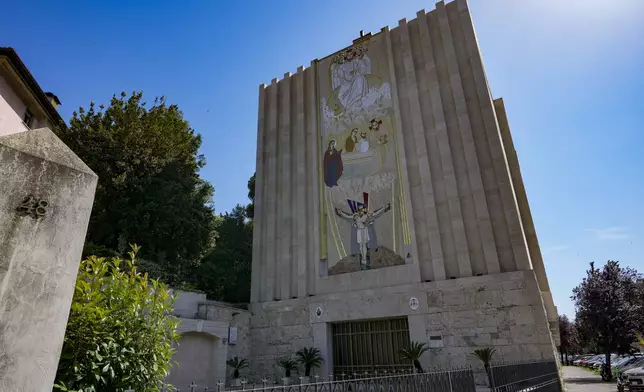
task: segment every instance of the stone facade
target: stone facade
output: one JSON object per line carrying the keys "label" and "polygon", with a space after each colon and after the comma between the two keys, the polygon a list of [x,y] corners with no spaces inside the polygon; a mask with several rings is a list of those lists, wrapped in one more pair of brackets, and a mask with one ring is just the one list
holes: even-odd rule
{"label": "stone facade", "polygon": [[[330,354],[329,324],[336,322],[406,316],[409,321],[410,340],[423,342],[436,341],[443,347],[434,347],[422,360],[424,366],[441,367],[472,365],[480,368],[478,361],[472,354],[477,349],[494,346],[498,351],[496,359],[507,361],[547,358],[553,357],[552,341],[535,275],[532,271],[522,271],[451,280],[422,283],[315,296],[302,300],[298,299],[260,304],[253,308],[251,346],[253,374],[279,377],[278,361],[303,347],[314,346],[320,348],[326,355],[325,367],[318,374],[331,374],[333,359]],[[411,296],[419,299],[419,306],[415,311],[410,308],[409,303]],[[323,310],[320,316],[315,313],[319,307]]]}
{"label": "stone facade", "polygon": [[[260,88],[251,306],[251,360],[254,374],[278,375],[277,361],[307,345],[320,348],[326,360],[324,374],[333,370],[331,325],[338,322],[407,316],[411,340],[429,343],[433,350],[422,360],[433,365],[477,364],[471,354],[476,348],[497,347],[497,359],[520,360],[554,357],[557,313],[551,295],[503,103],[492,99],[466,0],[456,0],[447,4],[440,1],[432,12],[419,11],[416,19],[356,39],[353,45],[297,71]],[[380,245],[400,256],[402,263],[379,263],[369,270],[369,257]],[[365,260],[361,270],[333,267],[348,260]],[[418,309],[410,308],[411,297],[418,299]]]}

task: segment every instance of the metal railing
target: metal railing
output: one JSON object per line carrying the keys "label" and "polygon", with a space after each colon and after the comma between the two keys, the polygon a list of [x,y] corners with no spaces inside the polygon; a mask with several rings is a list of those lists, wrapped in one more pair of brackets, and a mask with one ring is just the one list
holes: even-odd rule
{"label": "metal railing", "polygon": [[235,392],[239,391],[250,392],[472,392],[476,391],[473,372],[471,368],[457,368],[446,370],[437,370],[424,373],[389,373],[385,372],[359,375],[347,375],[331,376],[327,379],[318,376],[310,378],[309,382],[304,382],[305,378],[294,379],[295,383],[289,383],[285,378],[279,383],[272,380],[263,379],[258,383],[250,383],[242,381],[241,386],[228,386],[221,381],[212,387],[192,383],[184,389],[179,387],[176,392]]}
{"label": "metal railing", "polygon": [[558,392],[562,392],[557,363],[553,360],[542,360],[542,361],[498,363],[490,365],[490,380],[493,392],[517,392],[521,391]]}
{"label": "metal railing", "polygon": [[378,365],[358,365],[338,366],[334,366],[334,374],[342,376],[342,374],[349,375],[355,374],[360,375],[368,374],[375,375],[384,375],[385,373],[392,374],[405,372],[408,373],[413,373],[414,369],[411,363],[406,364]]}

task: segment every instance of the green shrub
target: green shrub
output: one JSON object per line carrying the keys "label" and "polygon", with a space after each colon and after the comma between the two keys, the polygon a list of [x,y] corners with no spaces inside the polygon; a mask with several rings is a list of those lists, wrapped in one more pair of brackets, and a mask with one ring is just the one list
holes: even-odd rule
{"label": "green shrub", "polygon": [[179,337],[176,331],[178,320],[170,315],[174,300],[166,285],[137,273],[135,262],[137,249],[134,245],[129,259],[90,257],[81,262],[68,321],[64,343],[56,377],[54,391],[105,392],[120,392],[131,387],[134,391],[159,392],[168,373],[174,351],[173,344]]}

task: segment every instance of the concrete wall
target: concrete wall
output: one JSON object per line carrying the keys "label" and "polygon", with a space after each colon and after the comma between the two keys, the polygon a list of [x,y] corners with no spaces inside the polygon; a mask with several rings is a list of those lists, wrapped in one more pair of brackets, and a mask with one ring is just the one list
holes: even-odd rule
{"label": "concrete wall", "polygon": [[[524,216],[517,203],[516,182],[512,177],[495,107],[488,85],[467,3],[463,0],[447,3],[439,2],[432,12],[420,11],[414,21],[401,20],[394,29],[385,28],[373,36],[387,41],[393,104],[398,132],[401,137],[404,185],[410,199],[412,244],[419,257],[413,261],[417,271],[407,278],[395,272],[402,280],[398,284],[455,278],[533,269],[532,260],[539,251],[527,243]],[[260,86],[259,103],[255,226],[253,256],[253,302],[284,300],[331,292],[347,285],[352,287],[370,285],[356,274],[349,283],[346,276],[330,283],[324,273],[319,232],[326,231],[319,193],[320,154],[318,97],[315,85],[321,74],[316,59],[309,68],[299,67],[296,74],[287,73],[282,80],[274,79],[269,86]],[[285,202],[287,197],[293,197],[293,203]],[[539,273],[539,281],[547,278]]]}
{"label": "concrete wall", "polygon": [[[51,390],[57,368],[86,232],[98,177],[47,128],[1,136],[0,137],[0,391],[38,392]],[[40,217],[18,214],[17,209],[28,195],[33,195],[36,200],[45,200],[48,204]]]}
{"label": "concrete wall", "polygon": [[504,103],[502,99],[496,99],[494,103],[504,146],[506,153],[511,174],[512,181],[516,192],[516,196],[525,233],[532,264],[542,296],[547,314],[548,321],[556,346],[559,346],[560,340],[558,322],[558,313],[552,297],[540,248],[521,172],[518,157],[513,143]]}
{"label": "concrete wall", "polygon": [[[214,301],[208,301],[205,294],[182,291],[176,291],[176,299],[173,312],[180,320],[178,331],[181,335],[175,356],[172,358],[179,363],[171,369],[167,382],[182,390],[193,381],[201,387],[207,386],[211,389],[216,388],[217,382],[225,382],[230,381],[230,371],[225,364],[228,359],[235,357],[250,359],[250,312],[227,304]],[[229,344],[229,331],[231,327],[237,328],[237,344]],[[249,377],[250,369],[241,372],[242,377]]]}
{"label": "concrete wall", "polygon": [[223,323],[227,323],[228,327],[233,327],[237,329],[237,341],[235,345],[228,342],[227,357],[229,359],[235,357],[250,359],[250,346],[251,342],[250,331],[250,311],[232,307],[213,301],[204,301],[199,306],[199,317],[208,320],[216,320]]}

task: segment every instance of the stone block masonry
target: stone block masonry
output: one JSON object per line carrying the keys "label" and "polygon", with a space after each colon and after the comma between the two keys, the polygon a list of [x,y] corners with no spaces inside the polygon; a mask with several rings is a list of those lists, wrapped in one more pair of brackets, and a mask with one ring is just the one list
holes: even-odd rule
{"label": "stone block masonry", "polygon": [[[553,358],[552,338],[546,320],[546,315],[534,272],[522,271],[442,281],[322,295],[307,298],[256,304],[251,307],[251,356],[252,374],[275,376],[281,374],[277,366],[279,360],[293,354],[300,348],[306,346],[320,346],[325,356],[325,367],[319,370],[320,374],[332,373],[332,350],[327,350],[329,325],[340,322],[395,317],[408,317],[410,340],[424,342],[440,339],[442,347],[434,347],[421,359],[425,367],[444,367],[469,365],[475,368],[482,366],[472,354],[476,349],[490,347],[497,348],[496,360],[511,361]],[[419,300],[418,310],[411,309],[408,302],[412,296]],[[318,307],[322,310],[321,315],[316,314]]]}
{"label": "stone block masonry", "polygon": [[268,377],[279,379],[282,373],[278,366],[279,360],[291,357],[302,348],[314,346],[312,326],[310,322],[310,305],[306,299],[302,300],[294,299],[294,300],[266,303],[263,308],[251,308],[252,316],[250,321],[251,327],[251,373],[259,377]]}
{"label": "stone block masonry", "polygon": [[15,133],[0,137],[0,391],[39,392],[52,390],[63,341],[81,255],[94,198],[97,176],[63,143],[47,127],[37,130]]}

